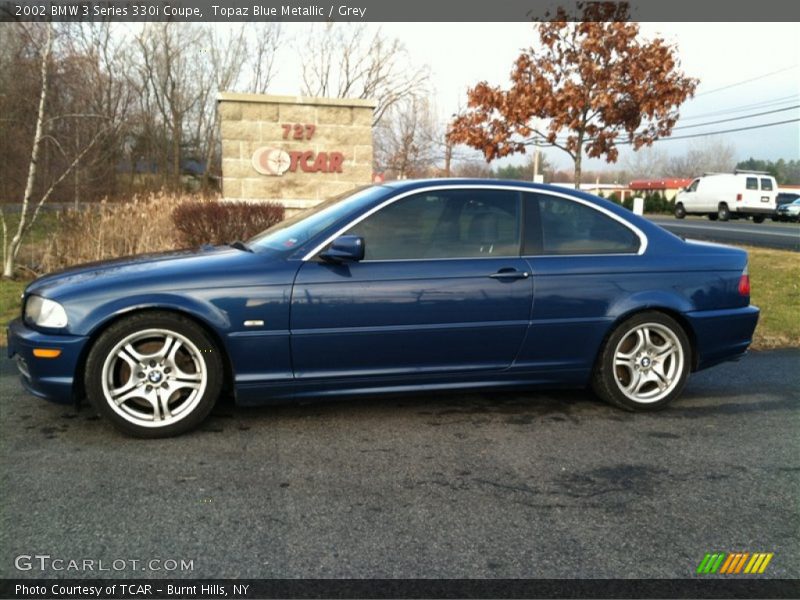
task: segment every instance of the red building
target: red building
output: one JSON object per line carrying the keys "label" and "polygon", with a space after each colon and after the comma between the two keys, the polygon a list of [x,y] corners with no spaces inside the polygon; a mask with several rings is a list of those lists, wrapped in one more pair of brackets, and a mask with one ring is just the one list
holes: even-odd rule
{"label": "red building", "polygon": [[661,193],[667,200],[673,200],[678,191],[686,187],[691,183],[692,179],[674,178],[664,178],[660,179],[644,179],[634,180],[630,182],[629,187],[635,194],[641,194],[657,192]]}

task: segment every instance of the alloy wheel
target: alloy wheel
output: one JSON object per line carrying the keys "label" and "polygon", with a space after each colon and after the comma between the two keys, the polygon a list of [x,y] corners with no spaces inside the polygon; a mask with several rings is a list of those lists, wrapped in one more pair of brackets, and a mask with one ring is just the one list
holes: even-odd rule
{"label": "alloy wheel", "polygon": [[635,327],[622,337],[614,352],[614,378],[621,392],[632,401],[639,403],[651,403],[659,401],[670,393],[679,384],[685,360],[683,348],[678,338],[670,328],[658,323],[644,323]]}
{"label": "alloy wheel", "polygon": [[153,428],[171,425],[191,414],[203,396],[208,382],[208,373],[205,361],[199,349],[190,339],[176,332],[164,329],[146,329],[126,336],[108,353],[102,368],[102,388],[107,404],[122,418],[135,425]]}

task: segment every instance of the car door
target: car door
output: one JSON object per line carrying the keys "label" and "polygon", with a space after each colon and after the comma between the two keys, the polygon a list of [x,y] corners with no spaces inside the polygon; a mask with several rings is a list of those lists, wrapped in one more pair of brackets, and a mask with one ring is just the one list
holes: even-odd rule
{"label": "car door", "polygon": [[744,208],[760,208],[761,192],[759,185],[759,178],[756,176],[747,176],[745,179],[745,190],[743,194],[743,202],[737,203]]}
{"label": "car door", "polygon": [[515,362],[515,368],[552,371],[574,370],[582,374],[591,369],[601,343],[614,317],[613,308],[645,284],[655,285],[652,274],[646,270],[639,252],[645,242],[643,234],[603,208],[579,199],[544,193],[525,194],[526,234],[524,255],[529,263],[534,280],[535,296],[531,324],[526,341]]}
{"label": "car door", "polygon": [[694,212],[698,212],[702,210],[699,201],[697,192],[700,179],[695,179],[685,190],[681,195],[680,200],[684,205],[685,210],[690,213]]}
{"label": "car door", "polygon": [[357,262],[332,264],[317,258],[306,261],[299,270],[292,295],[291,322],[292,359],[296,378],[399,376],[479,370],[500,370],[509,367],[522,343],[528,325],[532,301],[532,286],[526,261],[520,258],[521,228],[521,200],[519,192],[499,189],[453,188],[422,191],[401,197],[341,232],[364,238],[365,258]]}

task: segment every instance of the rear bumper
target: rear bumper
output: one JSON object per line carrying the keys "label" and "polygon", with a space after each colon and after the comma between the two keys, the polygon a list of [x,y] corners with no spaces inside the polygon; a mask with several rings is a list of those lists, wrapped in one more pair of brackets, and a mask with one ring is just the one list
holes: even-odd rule
{"label": "rear bumper", "polygon": [[728,360],[734,360],[742,356],[747,350],[752,341],[752,337],[758,321],[760,310],[754,306],[741,307],[743,308],[690,312],[685,314],[695,334],[697,357],[696,369],[700,370]]}
{"label": "rear bumper", "polygon": [[736,207],[731,211],[738,214],[746,214],[765,215],[769,216],[775,213],[775,207],[751,207],[743,206],[741,207]]}
{"label": "rear bumper", "polygon": [[[74,376],[87,338],[83,336],[44,334],[26,327],[19,318],[9,323],[7,330],[8,346],[8,356],[16,362],[22,384],[32,394],[58,403],[70,403],[74,401]],[[34,348],[43,348],[61,350],[60,355],[56,358],[38,358],[33,355]]]}

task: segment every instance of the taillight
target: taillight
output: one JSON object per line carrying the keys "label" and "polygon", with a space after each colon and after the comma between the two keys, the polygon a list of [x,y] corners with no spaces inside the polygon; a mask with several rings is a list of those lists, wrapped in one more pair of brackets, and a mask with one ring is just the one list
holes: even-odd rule
{"label": "taillight", "polygon": [[742,201],[743,199],[743,195],[740,193],[738,193],[736,197],[736,201]]}
{"label": "taillight", "polygon": [[751,288],[747,265],[740,277],[738,285],[738,291],[741,296],[750,296]]}

